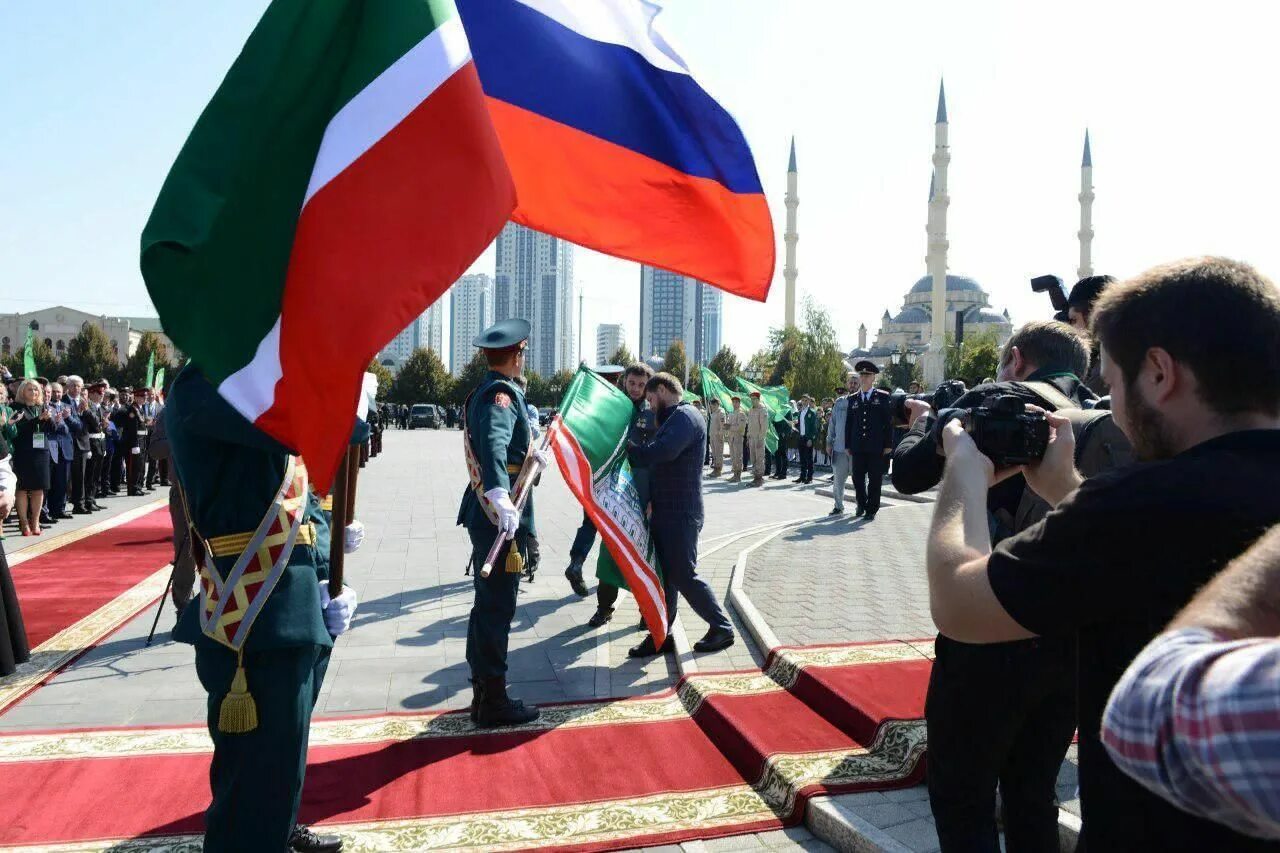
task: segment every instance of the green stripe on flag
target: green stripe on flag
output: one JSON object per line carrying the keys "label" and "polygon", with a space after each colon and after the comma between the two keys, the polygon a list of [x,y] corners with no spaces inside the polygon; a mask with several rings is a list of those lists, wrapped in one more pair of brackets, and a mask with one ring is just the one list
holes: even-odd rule
{"label": "green stripe on flag", "polygon": [[29,379],[37,379],[38,373],[34,356],[34,330],[29,327],[24,348],[24,378]]}
{"label": "green stripe on flag", "polygon": [[762,404],[770,413],[766,438],[766,447],[771,453],[776,451],[778,444],[778,438],[774,425],[774,421],[784,419],[790,411],[789,389],[785,386],[760,386],[740,376],[736,380],[745,394],[749,395],[754,391],[760,391]]}

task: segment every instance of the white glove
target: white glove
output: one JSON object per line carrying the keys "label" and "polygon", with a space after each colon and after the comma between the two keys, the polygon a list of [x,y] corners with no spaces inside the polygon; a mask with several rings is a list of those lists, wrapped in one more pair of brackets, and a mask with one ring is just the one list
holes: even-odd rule
{"label": "white glove", "polygon": [[501,488],[495,488],[485,493],[485,497],[492,503],[498,513],[498,525],[499,531],[506,540],[512,540],[519,526],[520,517],[506,490]]}
{"label": "white glove", "polygon": [[550,450],[536,449],[533,451],[533,455],[542,468],[548,468],[553,460],[553,455]]}
{"label": "white glove", "polygon": [[355,552],[361,545],[365,537],[365,529],[363,524],[356,520],[344,528],[344,553],[349,554]]}
{"label": "white glove", "polygon": [[357,595],[354,589],[344,585],[342,592],[337,598],[331,599],[329,593],[327,581],[320,581],[320,592],[322,613],[326,628],[331,636],[336,638],[346,632],[350,627],[353,616],[357,606]]}

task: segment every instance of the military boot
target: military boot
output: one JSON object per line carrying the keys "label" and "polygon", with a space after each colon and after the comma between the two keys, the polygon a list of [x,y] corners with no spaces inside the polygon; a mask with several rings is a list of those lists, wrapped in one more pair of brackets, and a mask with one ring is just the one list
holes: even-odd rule
{"label": "military boot", "polygon": [[537,720],[541,714],[536,706],[528,705],[517,699],[512,699],[507,695],[504,675],[482,680],[480,700],[477,709],[477,725],[484,728],[522,725]]}
{"label": "military boot", "polygon": [[473,690],[473,694],[470,706],[470,719],[473,724],[478,724],[479,720],[478,710],[481,701],[482,685],[479,680],[473,678],[469,680]]}
{"label": "military boot", "polygon": [[569,580],[572,591],[580,597],[586,597],[589,593],[583,577],[583,562],[574,558],[571,562],[565,572],[565,576]]}

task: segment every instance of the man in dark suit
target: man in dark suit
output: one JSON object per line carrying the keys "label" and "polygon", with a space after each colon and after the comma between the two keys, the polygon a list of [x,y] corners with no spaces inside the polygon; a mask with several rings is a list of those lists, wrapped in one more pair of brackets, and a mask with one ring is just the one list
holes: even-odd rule
{"label": "man in dark suit", "polygon": [[83,430],[77,413],[73,407],[64,401],[62,385],[54,381],[49,387],[49,407],[51,411],[51,421],[49,446],[52,469],[51,476],[51,486],[46,504],[51,518],[55,520],[72,518],[72,514],[66,510],[68,490],[71,483],[72,465],[75,452],[75,439]]}
{"label": "man in dark suit", "polygon": [[132,404],[126,406],[117,411],[112,418],[119,430],[119,438],[117,442],[117,453],[122,456],[125,466],[128,496],[143,496],[143,476],[145,469],[145,460],[142,455],[148,432],[142,413],[142,407],[145,402],[146,389],[142,387],[133,389]]}
{"label": "man in dark suit", "polygon": [[798,438],[800,477],[796,482],[805,484],[812,483],[814,459],[814,446],[817,439],[818,427],[818,415],[813,406],[813,398],[806,394],[802,398],[797,418],[796,430]]}
{"label": "man in dark suit", "polygon": [[70,497],[74,514],[87,514],[91,512],[92,495],[85,491],[91,453],[91,434],[99,432],[98,423],[89,406],[89,399],[85,391],[82,378],[75,375],[67,376],[65,391],[62,401],[80,419],[81,429],[72,432],[73,451],[70,468]]}
{"label": "man in dark suit", "polygon": [[873,387],[879,368],[870,360],[861,360],[854,366],[859,378],[859,389],[849,394],[848,411],[845,420],[845,444],[850,456],[856,499],[856,517],[865,516],[867,521],[873,521],[879,509],[882,482],[888,456],[892,449],[892,435],[890,395],[886,392]]}

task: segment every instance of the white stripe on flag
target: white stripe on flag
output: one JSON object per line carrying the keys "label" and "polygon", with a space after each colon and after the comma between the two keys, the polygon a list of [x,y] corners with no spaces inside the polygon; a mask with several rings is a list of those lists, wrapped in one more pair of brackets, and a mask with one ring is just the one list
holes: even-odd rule
{"label": "white stripe on flag", "polygon": [[648,0],[516,0],[588,39],[629,48],[637,52],[655,68],[682,74],[690,74],[687,65],[670,44],[655,28],[655,18],[662,10],[661,6]]}
{"label": "white stripe on flag", "polygon": [[562,463],[561,468],[570,482],[571,490],[580,497],[585,507],[589,504],[603,520],[610,523],[601,524],[597,521],[598,532],[616,547],[611,550],[615,557],[622,554],[623,558],[617,560],[620,568],[626,563],[641,583],[647,596],[657,611],[660,619],[665,626],[667,619],[665,596],[653,567],[635,553],[634,545],[619,531],[610,518],[595,502],[590,473],[590,467],[582,450],[568,429],[559,420],[553,428],[555,447]]}
{"label": "white stripe on flag", "polygon": [[455,15],[432,32],[380,74],[338,111],[328,125],[318,153],[304,203],[391,131],[471,58],[469,45],[460,19]]}
{"label": "white stripe on flag", "polygon": [[222,381],[218,387],[219,394],[250,421],[254,421],[270,408],[274,401],[275,387],[282,376],[280,352],[281,319],[277,317],[275,324],[259,344],[252,361]]}

